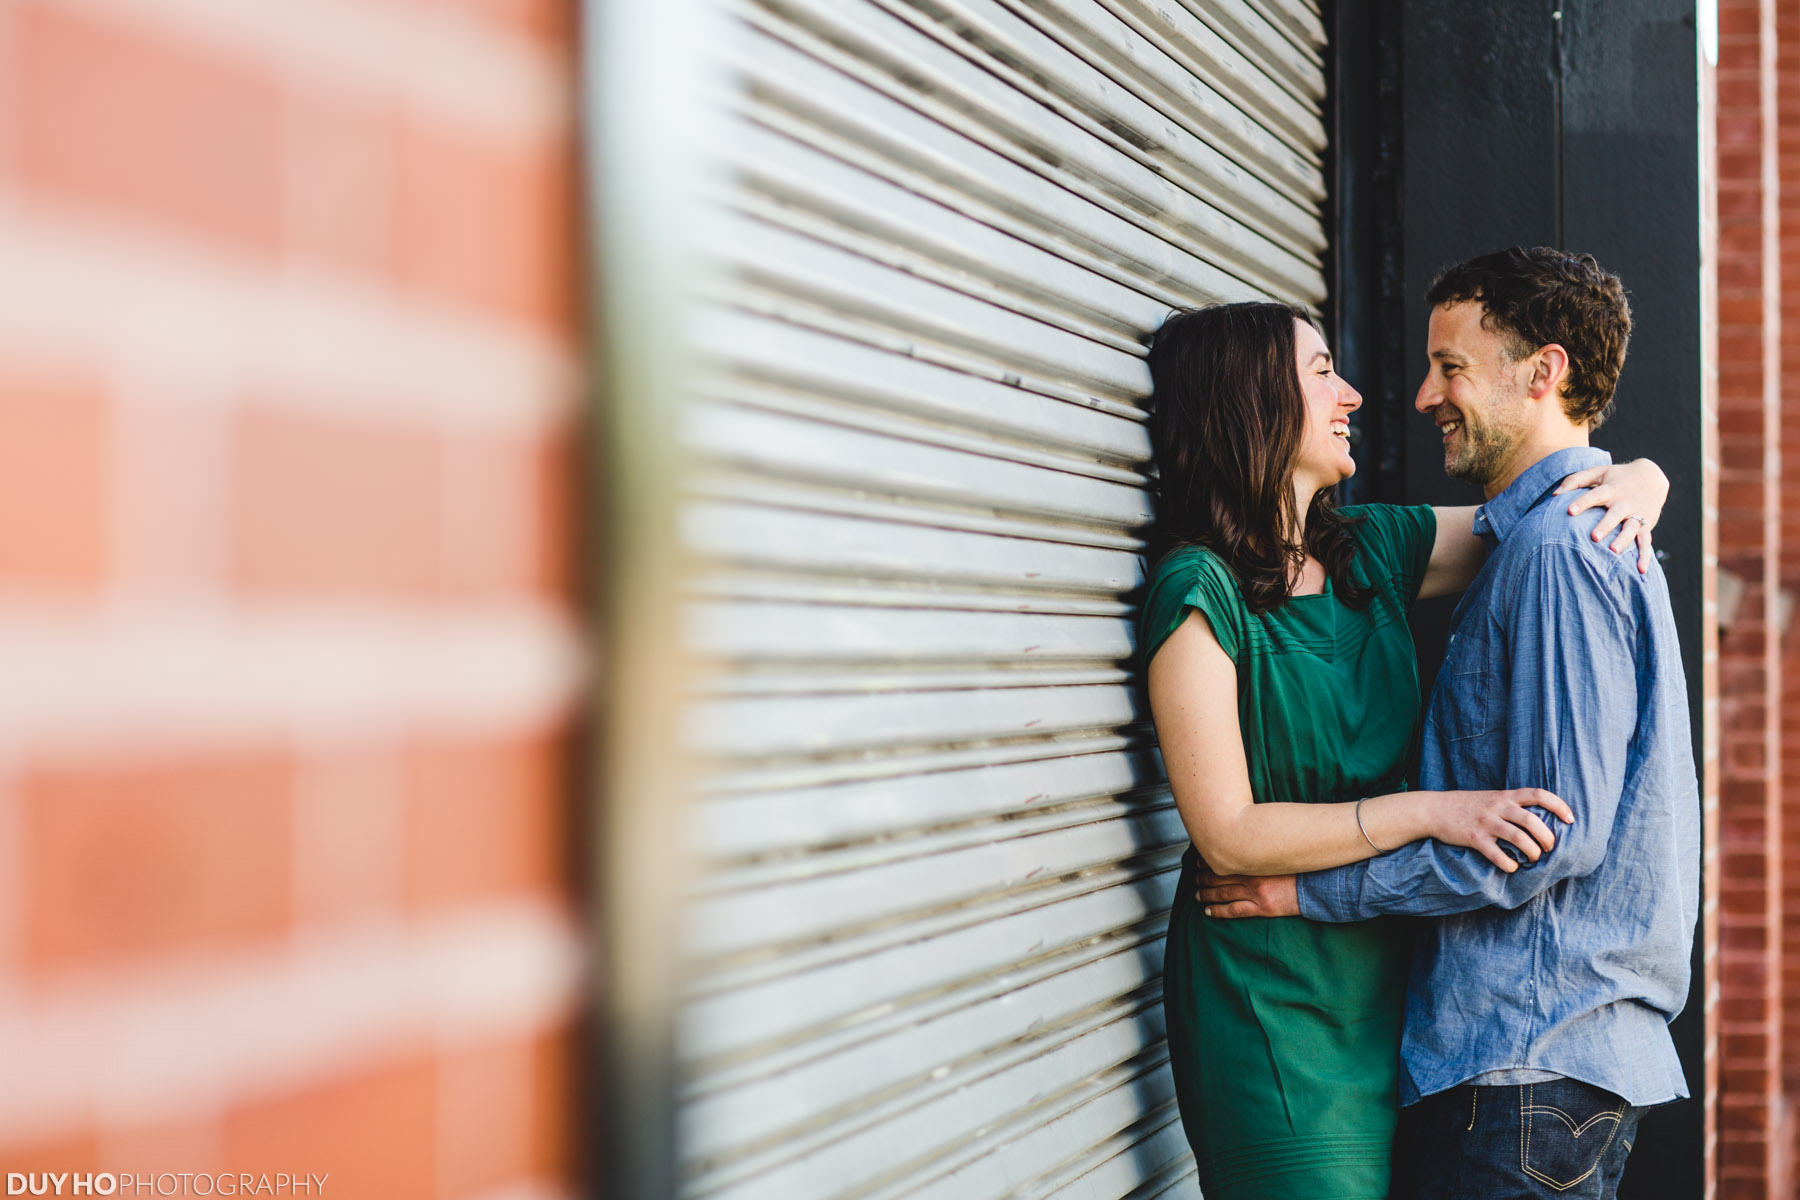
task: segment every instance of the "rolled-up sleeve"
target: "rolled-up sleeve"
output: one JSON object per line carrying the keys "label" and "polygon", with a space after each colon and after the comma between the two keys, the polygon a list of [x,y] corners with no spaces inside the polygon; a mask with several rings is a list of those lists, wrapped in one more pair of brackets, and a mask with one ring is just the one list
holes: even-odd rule
{"label": "rolled-up sleeve", "polygon": [[1515,908],[1561,881],[1590,874],[1604,858],[1626,782],[1628,751],[1637,724],[1642,662],[1638,591],[1576,545],[1550,542],[1526,557],[1512,585],[1504,656],[1507,724],[1504,730],[1504,778],[1481,785],[1496,788],[1541,787],[1563,798],[1577,815],[1572,827],[1544,813],[1558,840],[1552,851],[1508,874],[1474,850],[1425,839],[1357,864],[1299,876],[1300,914],[1315,920],[1345,923],[1384,914],[1443,916],[1489,906]]}

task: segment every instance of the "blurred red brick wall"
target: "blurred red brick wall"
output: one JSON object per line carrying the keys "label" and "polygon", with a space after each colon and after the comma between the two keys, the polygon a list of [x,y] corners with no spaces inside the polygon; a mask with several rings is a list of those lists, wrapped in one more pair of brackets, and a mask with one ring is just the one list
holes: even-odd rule
{"label": "blurred red brick wall", "polygon": [[1788,1167],[1784,1194],[1792,1194],[1800,1153],[1798,1116],[1800,1112],[1800,647],[1791,618],[1791,607],[1800,583],[1800,417],[1792,415],[1800,409],[1800,5],[1780,4],[1777,10],[1777,103],[1778,107],[1780,267],[1784,282],[1780,316],[1782,401],[1785,417],[1781,429],[1780,539],[1783,551],[1780,567],[1783,614],[1780,651],[1782,663],[1780,735],[1782,778],[1783,838],[1781,904],[1783,923],[1780,963],[1783,1004],[1781,1043],[1784,1105],[1782,1140]]}
{"label": "blurred red brick wall", "polygon": [[1780,304],[1775,0],[1722,0],[1720,10],[1716,143],[1718,168],[1719,569],[1741,589],[1719,642],[1721,765],[1720,815],[1718,1193],[1725,1200],[1767,1198],[1782,1178],[1787,1156],[1777,1137],[1781,1105],[1780,1052],[1781,846],[1778,635],[1775,625],[1779,562]]}
{"label": "blurred red brick wall", "polygon": [[585,962],[571,892],[569,741],[581,662],[572,586],[572,433],[579,387],[572,0],[0,0],[0,1077],[0,1170],[314,1172],[338,1198],[557,1196],[572,1193],[573,1025]]}

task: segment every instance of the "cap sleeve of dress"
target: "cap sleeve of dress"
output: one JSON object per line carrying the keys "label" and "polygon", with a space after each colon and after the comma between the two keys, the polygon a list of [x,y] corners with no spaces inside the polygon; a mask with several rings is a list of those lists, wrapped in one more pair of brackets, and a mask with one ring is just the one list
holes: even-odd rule
{"label": "cap sleeve of dress", "polygon": [[1384,504],[1368,504],[1341,508],[1339,513],[1357,522],[1353,532],[1360,546],[1371,583],[1391,585],[1405,606],[1410,607],[1416,600],[1428,566],[1436,535],[1436,513],[1430,505],[1404,506]]}
{"label": "cap sleeve of dress", "polygon": [[1234,572],[1211,551],[1196,547],[1180,547],[1165,555],[1151,575],[1140,620],[1139,658],[1146,669],[1155,653],[1183,622],[1190,609],[1199,611],[1208,621],[1220,645],[1235,663],[1239,654],[1246,609]]}

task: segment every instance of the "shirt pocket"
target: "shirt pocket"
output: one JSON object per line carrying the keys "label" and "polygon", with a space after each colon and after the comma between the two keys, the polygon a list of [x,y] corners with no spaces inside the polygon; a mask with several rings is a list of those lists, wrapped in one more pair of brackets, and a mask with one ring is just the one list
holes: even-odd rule
{"label": "shirt pocket", "polygon": [[1495,672],[1485,667],[1472,667],[1453,672],[1450,678],[1443,711],[1438,716],[1446,738],[1453,743],[1487,735],[1493,731],[1499,719],[1501,700],[1495,696]]}

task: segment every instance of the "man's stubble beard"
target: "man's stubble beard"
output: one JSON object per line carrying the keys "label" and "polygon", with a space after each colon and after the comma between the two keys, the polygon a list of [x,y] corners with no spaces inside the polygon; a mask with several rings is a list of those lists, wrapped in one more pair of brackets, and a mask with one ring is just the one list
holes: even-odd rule
{"label": "man's stubble beard", "polygon": [[1479,424],[1472,422],[1467,411],[1462,409],[1462,428],[1457,438],[1459,445],[1454,454],[1446,457],[1445,469],[1448,476],[1465,480],[1483,488],[1502,475],[1525,429],[1522,388],[1510,396],[1490,396],[1491,403],[1486,406],[1490,415]]}
{"label": "man's stubble beard", "polygon": [[1512,447],[1512,441],[1490,430],[1471,426],[1466,418],[1457,440],[1461,443],[1445,465],[1446,473],[1451,477],[1465,480],[1484,488],[1499,475],[1504,461]]}

